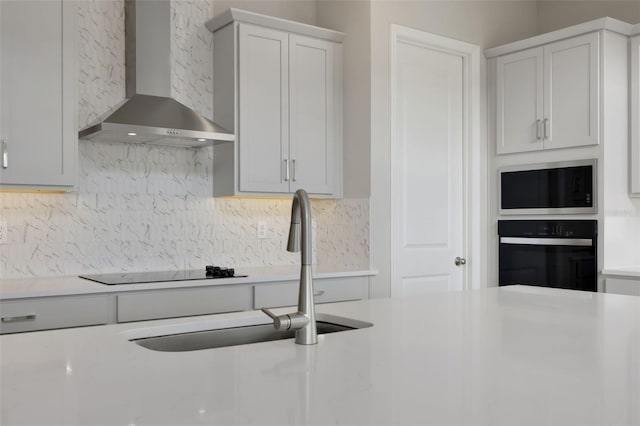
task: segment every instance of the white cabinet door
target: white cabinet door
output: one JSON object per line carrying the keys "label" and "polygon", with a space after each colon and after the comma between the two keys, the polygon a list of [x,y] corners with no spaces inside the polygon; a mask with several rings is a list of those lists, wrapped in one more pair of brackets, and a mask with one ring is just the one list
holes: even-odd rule
{"label": "white cabinet door", "polygon": [[239,135],[236,135],[239,146],[240,191],[283,193],[289,192],[289,119],[288,33],[244,23],[239,25],[239,94]]}
{"label": "white cabinet door", "polygon": [[11,188],[68,187],[74,186],[77,150],[75,90],[75,11],[74,2],[56,1],[0,1],[0,85],[1,111],[0,136],[2,143],[3,156],[0,170],[0,185]]}
{"label": "white cabinet door", "polygon": [[[347,278],[335,278],[315,279],[313,283],[314,287],[314,300],[316,304],[365,299],[368,297],[368,277],[349,277]],[[298,298],[299,282],[283,282],[281,283],[263,284],[254,286],[254,309],[282,307],[287,306],[295,306],[298,302]]]}
{"label": "white cabinet door", "polygon": [[236,286],[227,286],[180,289],[173,289],[162,291],[133,292],[117,296],[117,322],[125,322],[178,317],[250,310],[252,306],[251,287],[242,285]]}
{"label": "white cabinet door", "polygon": [[630,85],[631,95],[630,99],[631,105],[631,170],[631,189],[630,191],[632,195],[640,196],[640,35],[631,38],[631,80]]}
{"label": "white cabinet door", "polygon": [[497,154],[503,154],[539,150],[543,149],[541,129],[541,125],[543,118],[543,48],[535,48],[497,58]]}
{"label": "white cabinet door", "polygon": [[599,87],[598,32],[565,40],[544,46],[544,62],[545,76],[544,97],[545,101],[544,144],[545,149],[599,144],[599,100],[598,91]]}
{"label": "white cabinet door", "polygon": [[291,192],[303,187],[308,193],[329,194],[333,193],[335,131],[334,114],[335,96],[334,73],[334,43],[318,39],[291,34],[289,40],[290,112],[290,130]]}
{"label": "white cabinet door", "polygon": [[79,296],[45,297],[40,298],[9,300],[0,302],[1,317],[0,322],[0,334],[43,330],[84,326],[106,324],[112,322],[112,306],[110,297],[106,295],[98,295],[94,296]]}

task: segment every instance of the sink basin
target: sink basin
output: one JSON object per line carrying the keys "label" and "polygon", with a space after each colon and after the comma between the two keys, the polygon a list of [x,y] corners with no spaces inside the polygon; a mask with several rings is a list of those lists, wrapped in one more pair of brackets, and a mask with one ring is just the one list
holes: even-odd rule
{"label": "sink basin", "polygon": [[[257,318],[258,322],[236,326],[230,326],[229,322],[218,324],[213,322],[212,326],[205,330],[187,331],[168,334],[162,334],[161,330],[156,330],[153,336],[128,338],[133,342],[140,346],[157,351],[174,352],[191,351],[241,345],[294,338],[295,331],[281,331],[275,330],[272,324],[263,318]],[[318,313],[316,317],[317,331],[319,335],[370,327],[374,324],[348,318]]]}

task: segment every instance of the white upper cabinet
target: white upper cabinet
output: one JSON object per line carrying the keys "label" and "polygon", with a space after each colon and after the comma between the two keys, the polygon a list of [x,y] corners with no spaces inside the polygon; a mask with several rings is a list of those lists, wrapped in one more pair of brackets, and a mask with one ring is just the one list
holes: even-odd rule
{"label": "white upper cabinet", "polygon": [[632,195],[640,196],[640,34],[631,38],[630,46],[631,48],[631,79],[630,83],[631,97],[630,101],[631,109],[631,174],[631,178],[630,191]]}
{"label": "white upper cabinet", "polygon": [[243,11],[233,9],[208,21],[207,26],[214,34],[214,116],[217,122],[236,132],[236,144],[222,144],[214,147],[214,196],[257,195],[287,195],[302,187],[313,196],[336,198],[341,197],[342,155],[342,94],[341,47],[342,33]]}
{"label": "white upper cabinet", "polygon": [[496,75],[496,127],[497,153],[502,154],[599,144],[599,33],[591,33],[498,57]]}
{"label": "white upper cabinet", "polygon": [[2,152],[0,171],[0,186],[5,189],[32,189],[69,190],[74,186],[76,178],[77,140],[75,88],[76,83],[75,62],[75,9],[74,2],[59,0],[41,1],[0,1],[0,148]]}

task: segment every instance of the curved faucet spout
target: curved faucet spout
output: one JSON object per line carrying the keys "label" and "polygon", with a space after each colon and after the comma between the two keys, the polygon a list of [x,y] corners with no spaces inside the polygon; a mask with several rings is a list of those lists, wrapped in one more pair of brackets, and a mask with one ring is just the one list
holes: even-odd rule
{"label": "curved faucet spout", "polygon": [[292,205],[290,230],[288,240],[287,250],[291,252],[301,251],[301,270],[298,303],[298,313],[277,316],[266,309],[262,310],[274,320],[274,328],[279,329],[295,329],[295,343],[308,345],[317,343],[317,332],[315,318],[315,307],[312,274],[312,229],[310,201],[306,192],[302,189],[298,189],[294,195]]}
{"label": "curved faucet spout", "polygon": [[301,251],[301,259],[302,265],[312,265],[312,233],[311,210],[309,198],[305,190],[299,189],[294,194],[291,211],[291,221],[288,241],[287,250],[291,252],[296,252]]}

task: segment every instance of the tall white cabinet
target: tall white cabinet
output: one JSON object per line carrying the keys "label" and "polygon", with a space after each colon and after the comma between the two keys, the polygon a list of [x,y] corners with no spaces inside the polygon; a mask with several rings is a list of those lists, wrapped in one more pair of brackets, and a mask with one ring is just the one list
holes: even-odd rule
{"label": "tall white cabinet", "polygon": [[5,189],[31,189],[68,190],[74,186],[76,178],[77,146],[76,105],[75,87],[76,83],[76,44],[75,7],[74,2],[59,0],[40,0],[28,1],[2,0],[0,4],[0,146],[2,157],[0,161],[0,188]]}
{"label": "tall white cabinet", "polygon": [[[633,203],[629,198],[629,176],[639,176],[630,171],[629,136],[633,120],[638,121],[638,111],[629,113],[630,93],[640,97],[637,76],[630,75],[630,60],[640,66],[638,60],[629,55],[629,39],[634,32],[634,25],[611,18],[601,18],[485,50],[488,80],[488,139],[490,144],[488,198],[491,224],[501,219],[514,219],[501,213],[499,207],[499,170],[506,167],[525,168],[529,165],[580,160],[596,160],[596,212],[588,218],[598,220],[598,270],[608,267],[637,264],[640,247],[634,238],[626,238],[638,229]],[[490,232],[490,281],[498,281],[498,233]],[[601,291],[606,287],[600,275],[598,284]],[[568,220],[587,217],[562,215]],[[636,151],[634,158],[637,164],[640,158]]]}
{"label": "tall white cabinet", "polygon": [[214,196],[253,195],[288,195],[302,187],[314,196],[336,198],[341,197],[342,169],[342,83],[341,60],[343,34],[338,32],[239,10],[233,9],[208,21],[207,26],[214,34],[214,116],[217,122],[236,132],[236,143],[214,146]]}
{"label": "tall white cabinet", "polygon": [[502,154],[599,144],[599,32],[588,34],[497,57],[496,87],[497,125],[497,153]]}

